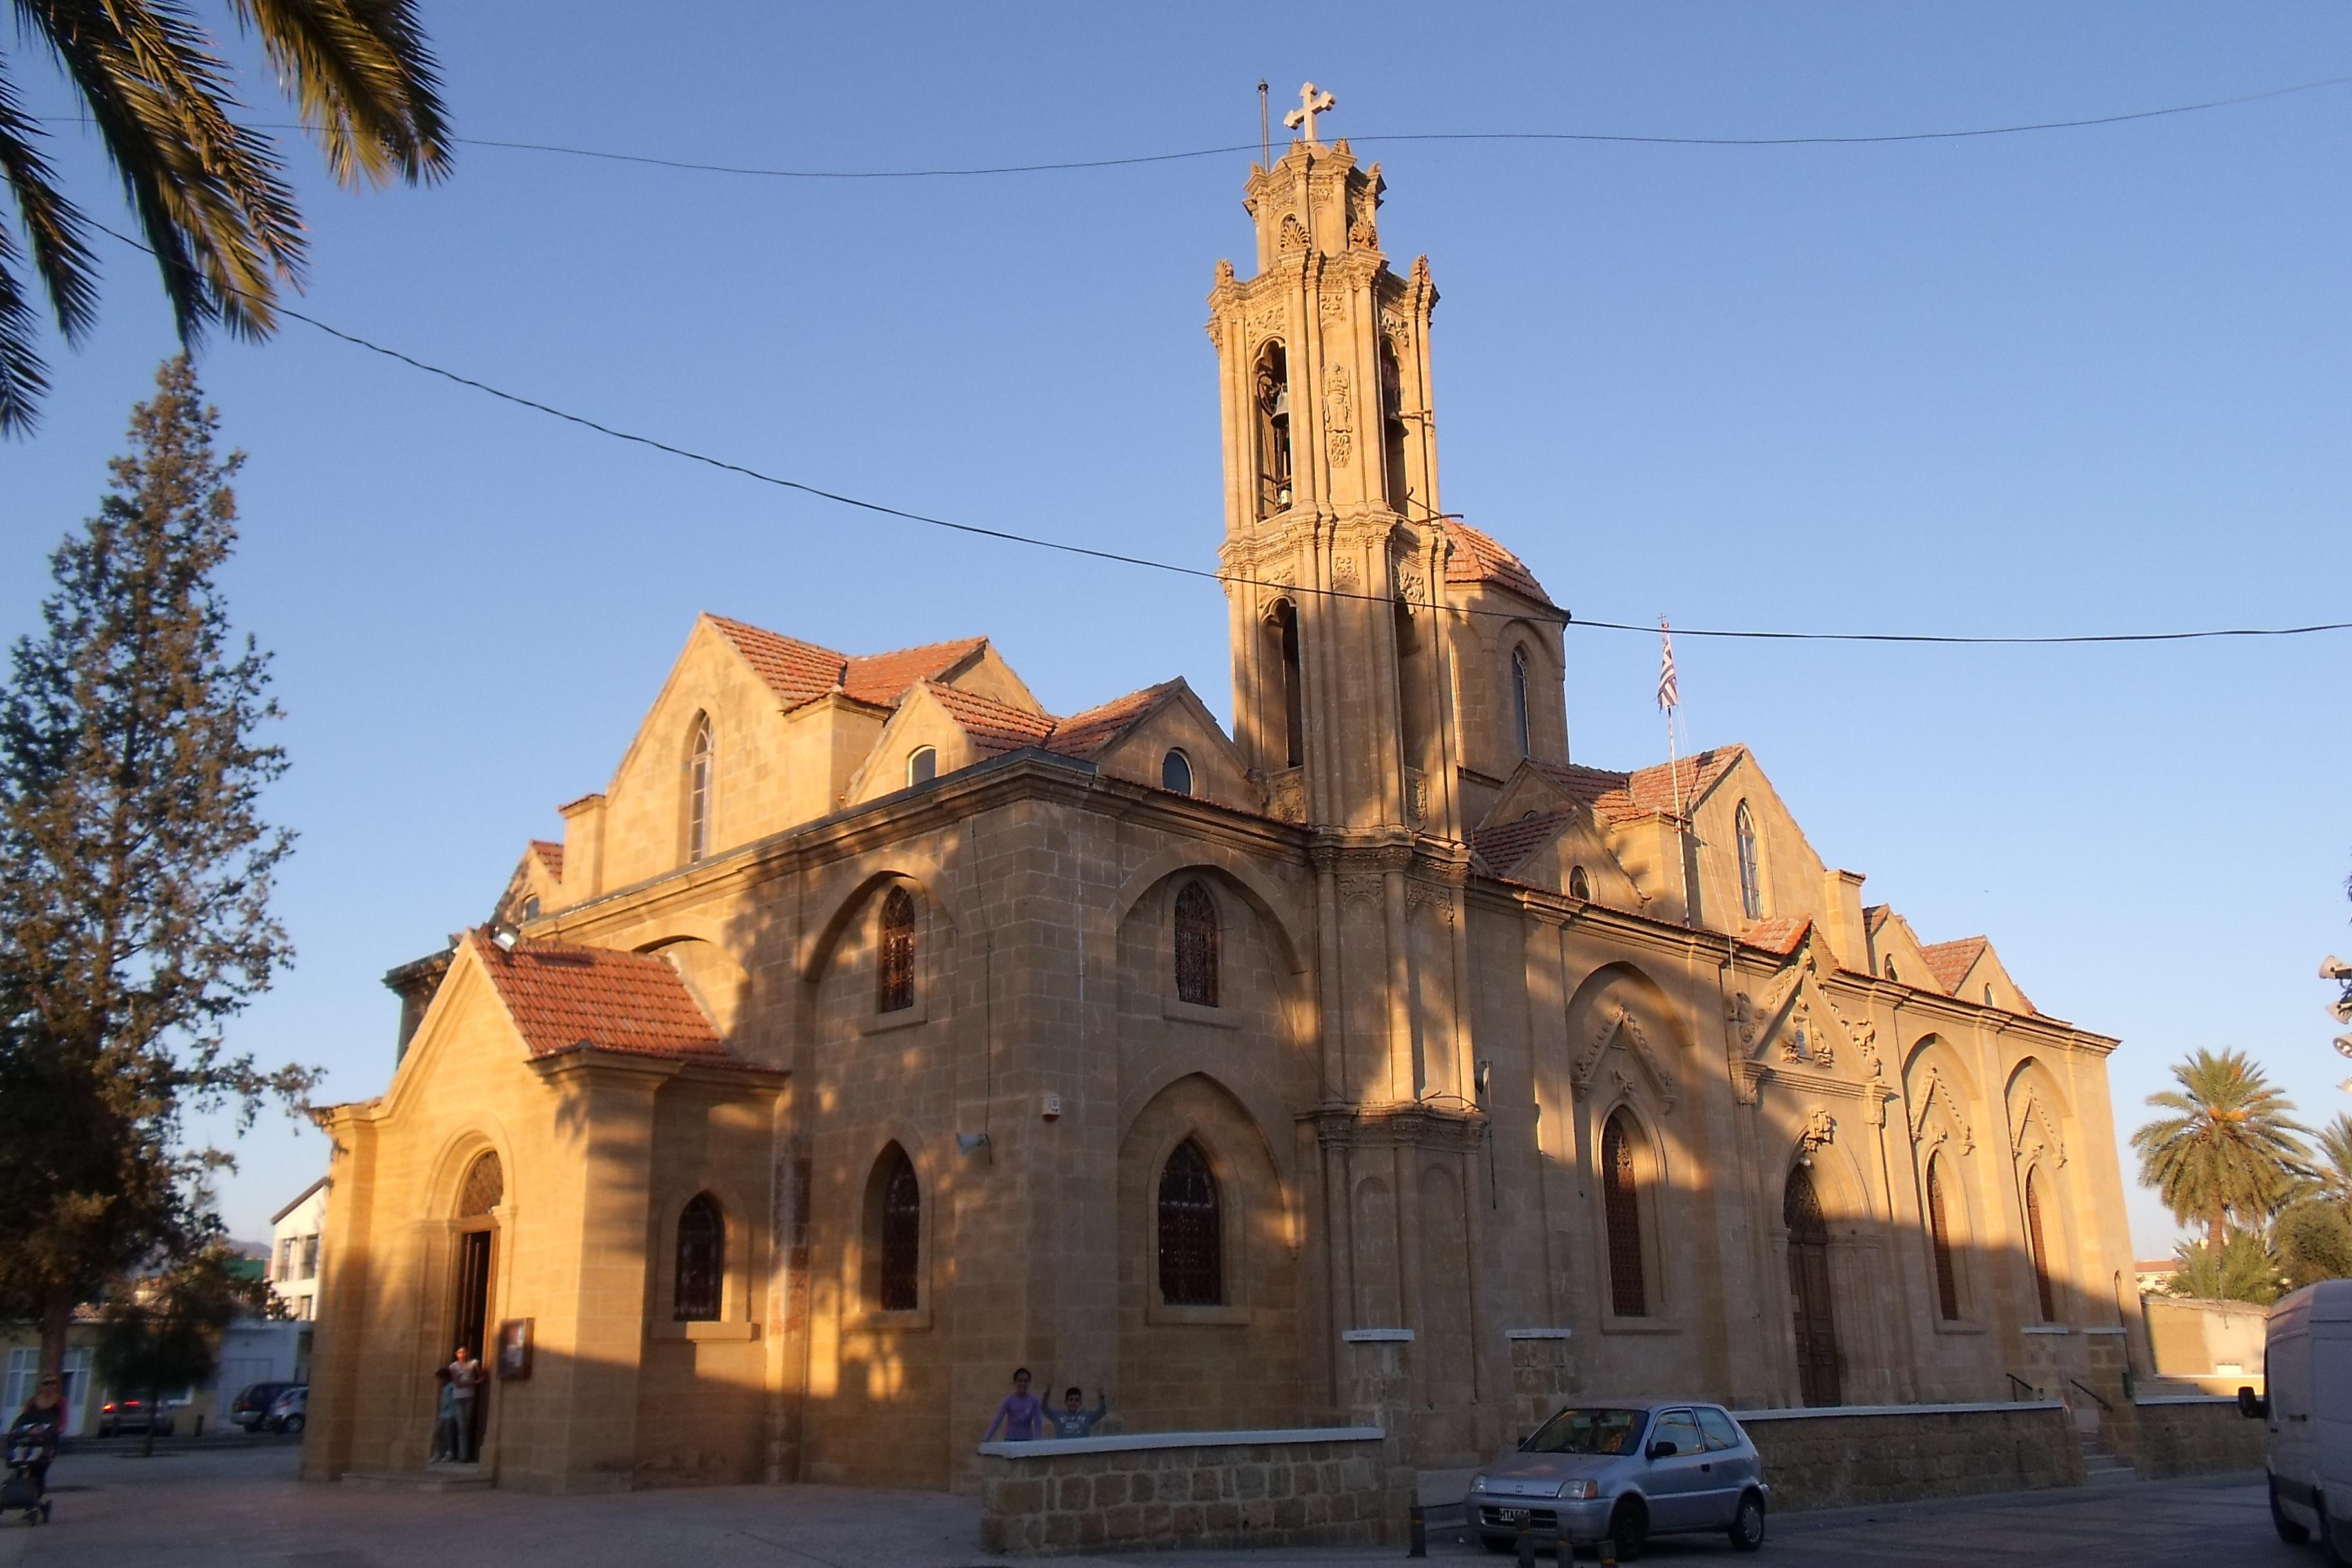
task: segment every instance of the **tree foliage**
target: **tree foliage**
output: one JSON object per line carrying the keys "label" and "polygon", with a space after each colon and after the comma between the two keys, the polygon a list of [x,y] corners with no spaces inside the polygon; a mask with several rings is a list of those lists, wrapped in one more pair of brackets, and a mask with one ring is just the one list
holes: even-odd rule
{"label": "tree foliage", "polygon": [[230,1157],[183,1140],[188,1112],[230,1108],[241,1131],[270,1096],[298,1101],[316,1076],[304,1068],[265,1068],[225,1046],[224,1027],[291,957],[285,932],[268,911],[274,871],[291,838],[261,820],[258,797],[286,760],[256,734],[274,716],[265,655],[234,638],[215,578],[236,542],[230,479],[241,459],[214,453],[216,423],[184,356],[161,367],[156,395],[133,412],[131,452],[111,463],[113,484],[96,516],[56,551],[40,632],[19,640],[0,710],[0,1303],[44,1320],[44,1365],[57,1366],[69,1310],[131,1268],[192,1255],[216,1233],[203,1180]]}
{"label": "tree foliage", "polygon": [[[19,37],[53,61],[83,107],[119,175],[146,246],[156,257],[184,343],[215,322],[239,336],[264,337],[275,327],[277,286],[300,283],[306,252],[300,215],[269,137],[237,121],[231,70],[181,0],[13,0]],[[437,179],[448,170],[448,140],[436,66],[411,0],[226,0],[238,29],[254,34],[341,185]],[[23,239],[0,221],[0,435],[28,430],[47,382],[34,340],[37,310],[22,267],[26,258],[68,342],[80,342],[96,320],[97,283],[89,218],[59,188],[44,150],[47,132],[26,110],[6,56],[0,54],[0,171],[16,200]]]}
{"label": "tree foliage", "polygon": [[[160,1395],[210,1381],[217,1368],[223,1335],[236,1315],[259,1313],[267,1286],[239,1270],[241,1259],[216,1239],[172,1267],[117,1294],[105,1307],[92,1365],[102,1382],[119,1394],[136,1394],[152,1413]],[[153,1421],[147,1424],[147,1450],[152,1452]]]}
{"label": "tree foliage", "polygon": [[2352,1278],[2352,1218],[2336,1203],[2315,1199],[2292,1204],[2281,1212],[2273,1225],[2273,1243],[2280,1268],[2293,1289],[2324,1279]]}
{"label": "tree foliage", "polygon": [[2140,1180],[2156,1190],[2180,1222],[2205,1224],[2209,1246],[2222,1247],[2232,1219],[2256,1228],[2294,1194],[2295,1184],[2311,1176],[2311,1155],[2302,1137],[2308,1131],[2293,1119],[2293,1104],[2242,1052],[2231,1048],[2217,1053],[2202,1048],[2171,1068],[2178,1089],[2149,1096],[2147,1103],[2173,1113],[2139,1127],[2130,1140],[2140,1156]]}
{"label": "tree foliage", "polygon": [[2165,1283],[2168,1294],[2198,1300],[2243,1301],[2267,1305],[2281,1295],[2283,1284],[2279,1265],[2257,1232],[2233,1228],[2219,1251],[2209,1242],[2185,1243],[2176,1251],[2176,1271]]}

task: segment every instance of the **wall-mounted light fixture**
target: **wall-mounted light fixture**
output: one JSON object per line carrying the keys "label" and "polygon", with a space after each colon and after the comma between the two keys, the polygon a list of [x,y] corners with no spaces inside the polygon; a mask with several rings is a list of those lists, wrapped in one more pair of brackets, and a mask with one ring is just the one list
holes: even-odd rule
{"label": "wall-mounted light fixture", "polygon": [[955,1136],[960,1152],[968,1156],[978,1151],[991,1147],[990,1135],[986,1131],[974,1132],[960,1132]]}

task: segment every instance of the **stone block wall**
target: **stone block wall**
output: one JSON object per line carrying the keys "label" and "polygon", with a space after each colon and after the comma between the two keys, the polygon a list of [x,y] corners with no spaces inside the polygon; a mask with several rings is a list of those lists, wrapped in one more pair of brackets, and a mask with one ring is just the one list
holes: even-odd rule
{"label": "stone block wall", "polygon": [[2066,1405],[2055,1400],[2026,1404],[1937,1405],[1735,1412],[1763,1458],[1776,1511],[2083,1484],[2082,1450]]}
{"label": "stone block wall", "polygon": [[1508,1332],[1512,1379],[1512,1440],[1522,1439],[1572,1400],[1578,1385],[1566,1330],[1515,1330]]}
{"label": "stone block wall", "polygon": [[1394,1544],[1402,1540],[1409,1491],[1394,1483],[1382,1461],[1383,1435],[1376,1429],[1340,1427],[1279,1432],[1143,1435],[1061,1442],[982,1445],[978,1461],[982,1496],[981,1547],[990,1552],[1028,1556],[1162,1549]]}
{"label": "stone block wall", "polygon": [[2133,1402],[2127,1441],[2120,1446],[2142,1479],[2262,1470],[2264,1467],[2266,1424],[2241,1416],[2232,1396],[2153,1396]]}

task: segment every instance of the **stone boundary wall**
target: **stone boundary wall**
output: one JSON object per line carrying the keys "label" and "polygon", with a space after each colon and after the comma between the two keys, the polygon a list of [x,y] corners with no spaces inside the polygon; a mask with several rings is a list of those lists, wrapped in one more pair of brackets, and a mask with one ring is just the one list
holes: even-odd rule
{"label": "stone boundary wall", "polygon": [[980,1544],[986,1552],[1024,1556],[1161,1549],[1394,1544],[1402,1539],[1411,1474],[1387,1463],[1385,1434],[1378,1427],[1352,1426],[1238,1432],[1161,1434],[981,1445],[977,1462],[982,1499]]}
{"label": "stone boundary wall", "polygon": [[2117,1423],[2122,1447],[2143,1479],[2159,1479],[2185,1476],[2263,1470],[2266,1460],[2266,1423],[2242,1416],[2233,1396],[2189,1395],[2182,1396],[2146,1396],[2134,1400],[2127,1423]]}
{"label": "stone boundary wall", "polygon": [[1776,1511],[2083,1484],[2083,1457],[2072,1415],[2062,1401],[2023,1403],[1733,1411],[1762,1457]]}

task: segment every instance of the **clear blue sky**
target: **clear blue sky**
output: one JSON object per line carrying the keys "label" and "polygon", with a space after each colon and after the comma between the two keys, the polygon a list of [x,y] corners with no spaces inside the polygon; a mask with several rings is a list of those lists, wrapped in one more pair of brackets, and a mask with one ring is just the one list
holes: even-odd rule
{"label": "clear blue sky", "polygon": [[[1560,601],[1591,618],[1804,628],[2050,632],[2345,620],[2352,419],[2352,88],[2194,115],[2055,134],[1860,148],[1371,142],[1391,184],[1381,237],[1400,265],[1426,251],[1443,293],[1434,349],[1445,501],[1519,549]],[[1181,673],[1222,712],[1230,703],[1223,609],[1213,586],[940,535],[758,487],[507,407],[291,326],[270,345],[213,344],[201,367],[247,469],[234,610],[275,654],[294,769],[269,805],[302,836],[280,902],[300,960],[232,1036],[263,1058],[324,1064],[331,1099],[375,1094],[391,1070],[396,1006],[378,977],[486,913],[528,837],[558,835],[555,804],[603,785],[699,609],[856,650],[985,632],[1060,711]],[[1202,301],[1218,257],[1249,259],[1241,155],[1112,170],[966,180],[752,181],[464,147],[447,185],[355,197],[329,190],[297,146],[317,255],[309,310],[418,355],[632,429],[913,509],[1210,566],[1220,527],[1214,383]],[[776,166],[912,167],[1134,154],[1253,141],[1261,75],[1285,97],[1308,76],[1339,95],[1326,135],[1528,128],[1738,137],[1937,129],[2124,112],[2352,73],[2352,12],[2342,5],[1623,6],[680,7],[427,3],[460,133]],[[2000,651],[1681,642],[1682,690],[1697,742],[1749,742],[1831,863],[1857,868],[1931,941],[1986,931],[2044,1008],[2123,1038],[2111,1076],[2122,1123],[2190,1047],[2244,1046],[2320,1121],[2344,1105],[2315,960],[2350,948],[2352,637],[2266,643]],[[44,431],[0,450],[0,635],[31,626],[48,549],[94,503],[131,404],[173,342],[148,264],[110,247],[103,328],[84,353],[58,352]],[[1578,759],[1622,767],[1660,757],[1653,639],[1570,631],[1570,715]],[[265,1120],[220,1197],[243,1236],[324,1168],[320,1137]],[[61,159],[108,222],[122,221],[85,136],[67,126]],[[2139,1249],[2168,1247],[2169,1219],[2135,1194]],[[63,103],[19,51],[37,109]],[[287,117],[250,76],[259,118]]]}

